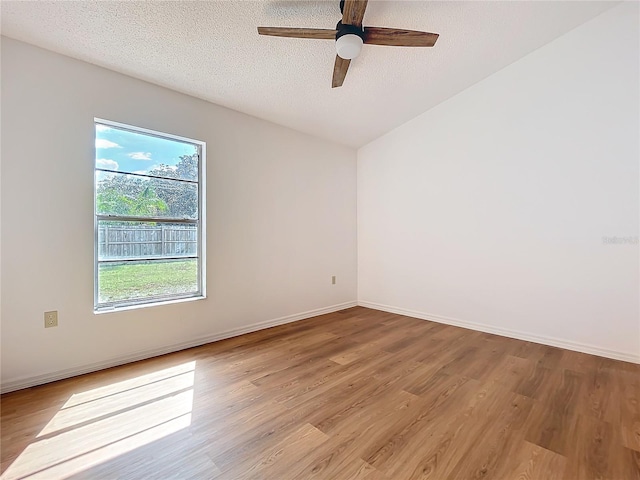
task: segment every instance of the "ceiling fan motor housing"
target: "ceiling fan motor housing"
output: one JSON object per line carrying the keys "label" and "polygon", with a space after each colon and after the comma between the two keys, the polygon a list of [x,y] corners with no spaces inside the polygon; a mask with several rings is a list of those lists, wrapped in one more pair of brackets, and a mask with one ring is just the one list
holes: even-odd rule
{"label": "ceiling fan motor housing", "polygon": [[339,57],[349,60],[358,56],[364,42],[364,32],[362,28],[357,26],[345,24],[344,25],[341,20],[336,26],[336,50]]}

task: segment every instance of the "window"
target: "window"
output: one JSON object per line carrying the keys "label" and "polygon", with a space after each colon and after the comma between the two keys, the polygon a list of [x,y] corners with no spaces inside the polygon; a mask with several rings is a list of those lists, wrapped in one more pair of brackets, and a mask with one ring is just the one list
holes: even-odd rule
{"label": "window", "polygon": [[96,312],[113,308],[204,296],[204,244],[203,207],[204,203],[203,158],[204,143],[175,136],[96,119],[95,124],[95,260],[94,304]]}

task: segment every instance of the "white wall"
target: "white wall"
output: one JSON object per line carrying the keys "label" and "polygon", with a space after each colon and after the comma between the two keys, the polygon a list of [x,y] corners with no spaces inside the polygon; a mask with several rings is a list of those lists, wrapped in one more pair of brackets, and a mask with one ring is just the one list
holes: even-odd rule
{"label": "white wall", "polygon": [[[639,268],[639,68],[638,3],[617,6],[359,150],[358,155],[358,208],[359,304],[407,314],[640,362]],[[603,237],[635,237],[635,244],[604,245]]]}
{"label": "white wall", "polygon": [[[239,332],[259,322],[291,320],[356,303],[356,151],[343,147],[97,67],[3,37],[2,42],[2,332],[2,383],[5,390],[124,360],[210,340],[231,331]],[[207,142],[207,300],[97,315],[93,314],[93,117],[108,119]],[[44,330],[43,311],[59,310],[59,327]],[[331,285],[331,275],[337,275],[337,285]]]}

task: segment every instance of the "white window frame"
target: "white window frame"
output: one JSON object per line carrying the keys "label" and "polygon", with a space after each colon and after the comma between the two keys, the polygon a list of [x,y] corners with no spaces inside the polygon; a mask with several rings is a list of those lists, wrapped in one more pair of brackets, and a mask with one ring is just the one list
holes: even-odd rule
{"label": "white window frame", "polygon": [[[141,134],[192,144],[197,147],[198,159],[198,219],[193,219],[154,217],[137,217],[117,215],[105,215],[97,213],[97,188],[96,173],[106,169],[98,168],[95,163],[96,153],[94,146],[94,168],[93,172],[94,202],[94,313],[102,313],[112,311],[173,303],[206,298],[206,265],[205,256],[206,234],[206,187],[205,183],[206,175],[206,143],[202,141],[103,119],[95,117],[93,122],[95,142],[96,125],[102,125]],[[145,221],[152,221],[156,223],[172,223],[197,224],[197,255],[183,258],[194,258],[198,261],[197,276],[198,288],[196,292],[185,294],[176,294],[110,302],[99,303],[99,288],[98,277],[100,264],[110,262],[99,259],[99,241],[98,236],[100,220]],[[149,261],[162,261],[172,258],[149,259]],[[138,259],[122,259],[121,261],[141,261]],[[124,175],[130,172],[116,172]],[[148,178],[157,178],[152,175]],[[173,180],[167,177],[168,182]]]}

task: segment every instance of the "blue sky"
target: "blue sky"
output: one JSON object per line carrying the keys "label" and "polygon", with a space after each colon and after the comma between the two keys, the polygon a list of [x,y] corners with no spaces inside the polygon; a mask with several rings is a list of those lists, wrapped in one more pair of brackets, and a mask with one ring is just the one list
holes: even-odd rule
{"label": "blue sky", "polygon": [[144,173],[155,168],[160,164],[175,166],[179,161],[180,155],[193,155],[197,150],[195,145],[142,134],[98,124],[96,124],[96,167],[125,172]]}

